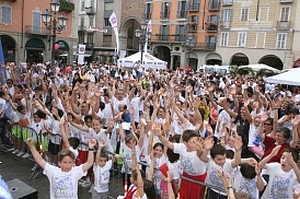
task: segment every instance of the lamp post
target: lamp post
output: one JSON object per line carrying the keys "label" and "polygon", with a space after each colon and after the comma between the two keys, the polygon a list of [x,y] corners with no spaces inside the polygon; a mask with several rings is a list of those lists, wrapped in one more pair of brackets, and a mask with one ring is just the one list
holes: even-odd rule
{"label": "lamp post", "polygon": [[[50,32],[52,40],[51,59],[51,64],[54,65],[55,59],[55,50],[56,36],[58,32],[62,32],[64,29],[67,23],[67,17],[62,12],[60,16],[56,17],[57,12],[58,13],[60,6],[60,2],[59,4],[58,0],[51,0],[50,5],[51,11],[50,9],[50,13],[47,8],[43,14],[42,12],[42,20],[46,27]],[[53,17],[52,15],[53,12]]]}
{"label": "lamp post", "polygon": [[187,56],[186,60],[186,64],[190,66],[190,53],[192,49],[192,46],[193,48],[195,43],[194,39],[194,35],[187,35],[186,38],[185,47],[186,45],[186,58]]}
{"label": "lamp post", "polygon": [[142,67],[143,63],[143,57],[144,49],[146,41],[146,40],[150,39],[151,34],[148,29],[147,27],[148,25],[144,22],[140,24],[140,29],[136,29],[135,32],[135,36],[139,38],[140,49],[141,53],[140,64],[140,68]]}

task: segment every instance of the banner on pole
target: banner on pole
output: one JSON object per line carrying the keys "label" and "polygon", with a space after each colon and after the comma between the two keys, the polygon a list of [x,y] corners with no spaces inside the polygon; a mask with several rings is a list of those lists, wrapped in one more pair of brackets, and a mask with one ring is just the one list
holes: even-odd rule
{"label": "banner on pole", "polygon": [[115,13],[113,12],[109,18],[109,21],[112,27],[112,28],[114,31],[116,39],[117,51],[117,55],[119,52],[119,39],[118,26],[117,17]]}

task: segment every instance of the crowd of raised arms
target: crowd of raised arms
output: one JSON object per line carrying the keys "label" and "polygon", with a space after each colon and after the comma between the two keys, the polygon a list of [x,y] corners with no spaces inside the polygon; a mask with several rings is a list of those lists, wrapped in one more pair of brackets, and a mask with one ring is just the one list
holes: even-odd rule
{"label": "crowd of raised arms", "polygon": [[[175,199],[227,199],[243,198],[258,199],[281,199],[300,198],[300,171],[298,166],[300,126],[300,89],[294,86],[270,84],[264,82],[263,77],[252,75],[219,75],[215,73],[199,73],[183,70],[168,71],[139,68],[118,68],[113,65],[92,64],[79,66],[75,65],[63,68],[46,66],[42,64],[28,65],[24,64],[6,63],[1,69],[0,112],[1,123],[6,127],[11,126],[13,147],[9,150],[20,157],[27,158],[32,156],[49,180],[51,199],[78,199],[78,186],[90,187],[91,198],[107,198],[109,191],[110,171],[113,167],[119,168],[123,178],[123,183],[129,185],[124,198]],[[33,129],[35,133],[25,132],[21,128]]]}

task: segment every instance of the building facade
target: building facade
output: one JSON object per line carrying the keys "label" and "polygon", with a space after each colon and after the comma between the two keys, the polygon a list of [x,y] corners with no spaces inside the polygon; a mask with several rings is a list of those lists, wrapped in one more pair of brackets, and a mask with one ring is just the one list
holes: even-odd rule
{"label": "building facade", "polygon": [[218,45],[217,46],[216,52],[223,65],[246,65],[250,64],[263,63],[279,69],[288,68],[292,67],[295,59],[295,52],[297,52],[295,44],[296,34],[295,34],[297,22],[296,14],[299,9],[298,1],[288,0],[223,0],[221,3],[222,10],[220,20]]}
{"label": "building facade", "polygon": [[[44,1],[33,0],[29,3],[24,0],[1,0],[0,3],[1,16],[0,25],[0,32],[4,55],[5,61],[25,62],[36,63],[44,62],[50,60],[52,51],[51,38],[52,31],[46,28],[42,20],[42,14],[46,9],[50,10],[50,0],[42,0]],[[55,59],[67,64],[73,61],[73,46],[77,44],[77,31],[73,28],[74,10],[74,4],[65,0],[60,0],[61,4],[60,10],[57,14],[58,17],[63,12],[68,19],[67,25],[60,34],[57,34],[56,41],[59,46],[55,52]]]}

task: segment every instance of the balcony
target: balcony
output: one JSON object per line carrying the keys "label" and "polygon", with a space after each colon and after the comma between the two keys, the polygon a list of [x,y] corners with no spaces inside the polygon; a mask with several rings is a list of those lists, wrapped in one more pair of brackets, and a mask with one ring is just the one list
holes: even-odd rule
{"label": "balcony", "polygon": [[186,18],[186,11],[182,10],[178,10],[180,11],[177,11],[177,18]]}
{"label": "balcony", "polygon": [[45,36],[49,35],[50,32],[46,29],[48,28],[35,26],[30,25],[26,25],[25,28],[25,34],[28,35],[36,35]]}
{"label": "balcony", "polygon": [[187,24],[187,32],[192,33],[198,32],[197,31],[198,23],[192,22],[191,22]]}
{"label": "balcony", "polygon": [[230,29],[231,25],[231,22],[227,21],[228,22],[220,22],[220,28],[223,29]]}
{"label": "balcony", "polygon": [[199,3],[193,3],[193,2],[189,4],[189,11],[193,12],[194,11],[199,11]]}
{"label": "balcony", "polygon": [[218,30],[218,23],[214,22],[207,22],[205,23],[207,32],[217,32]]}
{"label": "balcony", "polygon": [[291,21],[278,21],[277,24],[277,28],[276,26],[277,30],[284,30],[288,31],[290,29]]}
{"label": "balcony", "polygon": [[233,0],[222,0],[222,5],[225,6],[232,6],[233,4]]}
{"label": "balcony", "polygon": [[74,11],[75,7],[74,3],[69,2],[66,0],[59,0],[60,6],[59,10],[65,12],[69,13],[73,11]]}
{"label": "balcony", "polygon": [[95,15],[96,13],[96,12],[95,8],[91,7],[89,7],[85,9],[87,15]]}
{"label": "balcony", "polygon": [[220,4],[218,0],[210,0],[210,1],[208,5],[208,10],[211,11],[219,11],[220,7]]}
{"label": "balcony", "polygon": [[279,0],[280,3],[293,3],[293,0]]}
{"label": "balcony", "polygon": [[160,18],[163,19],[169,19],[170,17],[170,12],[169,11],[167,12],[161,12]]}
{"label": "balcony", "polygon": [[194,49],[201,50],[210,51],[214,51],[216,48],[216,43],[207,42],[205,43],[196,43],[195,47],[194,48]]}
{"label": "balcony", "polygon": [[93,49],[94,45],[94,43],[84,43],[85,46],[86,44],[86,49]]}
{"label": "balcony", "polygon": [[180,43],[185,42],[185,37],[184,35],[174,34],[157,34],[152,36],[151,37],[151,42],[156,43],[154,42],[165,43]]}
{"label": "balcony", "polygon": [[81,25],[78,26],[78,31],[87,31],[87,26]]}

